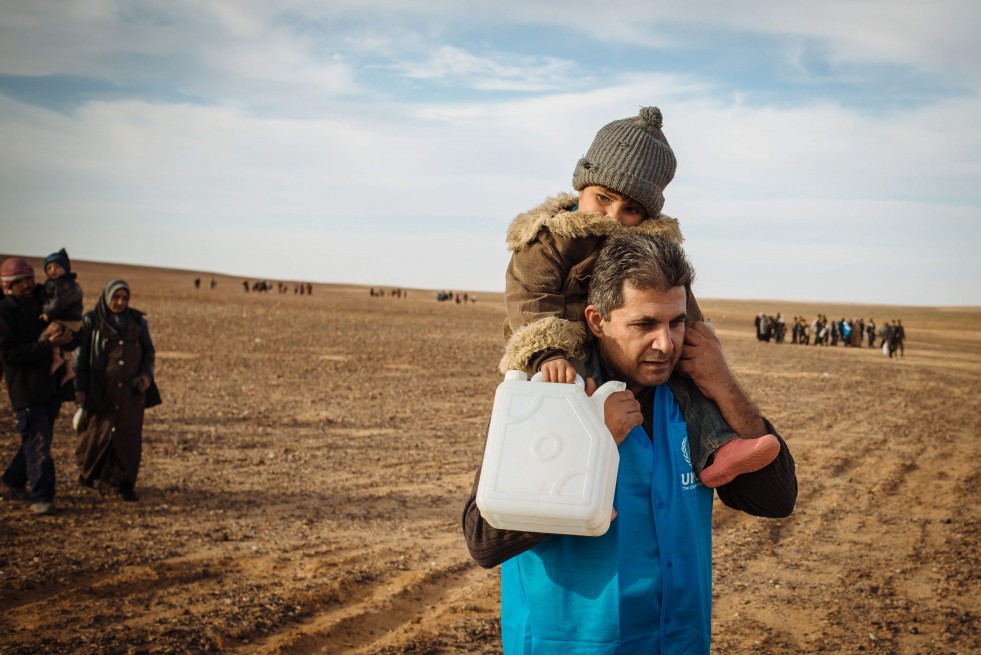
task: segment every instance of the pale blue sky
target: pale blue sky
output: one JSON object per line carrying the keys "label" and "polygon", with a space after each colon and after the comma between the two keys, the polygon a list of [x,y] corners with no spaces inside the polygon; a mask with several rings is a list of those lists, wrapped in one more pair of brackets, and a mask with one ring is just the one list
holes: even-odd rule
{"label": "pale blue sky", "polygon": [[981,28],[981,4],[971,1],[907,2],[513,2],[356,0],[73,2],[7,0],[0,16],[0,251],[42,256],[64,246],[74,258],[168,266],[254,277],[433,288],[503,290],[504,231],[513,216],[570,187],[572,170],[600,126],[649,105],[659,105],[680,166],[666,194],[665,212],[680,219],[701,297],[851,301],[931,305],[981,305]]}

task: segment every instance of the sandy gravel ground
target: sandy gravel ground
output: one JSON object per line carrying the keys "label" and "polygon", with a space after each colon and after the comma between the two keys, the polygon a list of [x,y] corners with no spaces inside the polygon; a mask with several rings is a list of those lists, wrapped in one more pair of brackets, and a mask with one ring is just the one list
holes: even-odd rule
{"label": "sandy gravel ground", "polygon": [[[468,558],[459,527],[461,508],[482,452],[483,432],[497,382],[502,299],[482,294],[476,304],[437,303],[431,292],[411,291],[406,299],[370,298],[366,288],[315,286],[313,296],[242,293],[241,280],[219,277],[217,289],[193,289],[191,273],[83,263],[76,266],[91,308],[99,288],[112,277],[124,276],[133,286],[132,305],[147,312],[158,351],[158,380],[166,404],[148,412],[139,502],[130,504],[77,487],[69,407],[63,408],[53,447],[58,469],[57,516],[34,518],[21,500],[0,500],[0,653],[498,653],[497,572],[479,569]],[[796,513],[787,520],[759,520],[716,507],[714,653],[809,653],[968,654],[981,652],[981,532],[979,435],[981,431],[981,309],[933,309],[701,300],[743,382],[786,439],[797,460],[801,491]],[[904,319],[908,338],[905,358],[891,361],[878,350],[766,345],[755,340],[752,319],[762,309],[772,313]],[[18,439],[5,390],[0,405],[0,457],[7,463]]]}

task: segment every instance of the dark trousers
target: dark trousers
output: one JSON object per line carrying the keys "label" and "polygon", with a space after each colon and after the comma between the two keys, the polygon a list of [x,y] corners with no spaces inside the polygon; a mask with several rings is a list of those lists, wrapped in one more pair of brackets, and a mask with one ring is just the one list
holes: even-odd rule
{"label": "dark trousers", "polygon": [[703,395],[691,379],[675,373],[670,377],[668,384],[678,404],[687,425],[691,465],[696,474],[700,474],[707,465],[710,457],[720,447],[729,441],[740,438],[725,421],[717,404]]}
{"label": "dark trousers", "polygon": [[4,484],[12,488],[22,489],[29,481],[30,485],[29,502],[52,502],[55,494],[55,466],[51,454],[54,423],[60,408],[60,401],[45,404],[35,405],[16,411],[18,429],[21,434],[21,445],[2,477]]}

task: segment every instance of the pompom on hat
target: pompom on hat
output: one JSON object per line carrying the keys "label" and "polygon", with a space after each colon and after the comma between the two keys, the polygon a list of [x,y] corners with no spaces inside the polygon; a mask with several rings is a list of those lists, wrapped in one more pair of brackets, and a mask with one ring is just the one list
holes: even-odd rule
{"label": "pompom on hat", "polygon": [[4,261],[0,267],[0,280],[2,283],[4,293],[10,295],[10,288],[13,283],[19,280],[30,277],[34,277],[35,273],[33,267],[25,259],[17,257],[12,257]]}
{"label": "pompom on hat", "polygon": [[590,185],[600,185],[627,196],[643,205],[649,218],[655,218],[660,214],[664,204],[663,192],[674,176],[677,162],[673,152],[662,131],[663,117],[658,107],[644,107],[637,116],[613,121],[600,129],[585,156],[578,161],[573,177],[573,186],[577,192]]}
{"label": "pompom on hat", "polygon": [[71,273],[71,268],[70,259],[64,247],[57,252],[51,254],[44,258],[43,263],[43,269],[47,269],[48,264],[53,263],[59,264],[66,273]]}

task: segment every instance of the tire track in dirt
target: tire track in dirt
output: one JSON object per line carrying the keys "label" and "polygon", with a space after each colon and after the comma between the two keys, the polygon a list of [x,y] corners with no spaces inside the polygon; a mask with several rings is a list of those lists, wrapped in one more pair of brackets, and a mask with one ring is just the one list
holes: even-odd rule
{"label": "tire track in dirt", "polygon": [[[887,501],[910,485],[909,476],[918,469],[909,449],[916,435],[905,435],[899,440],[886,437],[905,428],[899,419],[907,392],[898,390],[882,392],[883,400],[872,405],[856,397],[845,397],[835,405],[803,403],[799,410],[780,417],[797,461],[800,489],[796,512],[786,520],[757,522],[735,515],[715,524],[734,533],[725,552],[716,557],[719,598],[716,604],[717,626],[738,625],[739,632],[754,636],[729,639],[724,628],[717,632],[716,649],[720,652],[742,652],[751,648],[765,652],[820,652],[834,644],[855,643],[855,635],[842,634],[842,628],[856,621],[849,613],[857,606],[880,623],[866,639],[871,646],[889,646],[889,632],[884,626],[901,612],[890,605],[891,589],[868,576],[868,568],[894,570],[908,554],[875,550],[883,531],[901,532],[905,526],[889,523],[895,513]],[[827,393],[821,385],[852,386],[865,375],[859,370],[845,376],[833,374],[797,392],[801,398],[818,398]],[[801,599],[831,597],[828,602],[816,606]],[[842,557],[843,552],[863,555]]]}
{"label": "tire track in dirt", "polygon": [[53,602],[64,602],[68,604],[84,604],[84,598],[117,598],[165,591],[169,588],[189,585],[215,578],[218,571],[227,572],[241,567],[243,563],[238,559],[224,556],[214,558],[198,557],[169,560],[148,566],[126,566],[117,572],[94,574],[76,578],[70,591],[43,587],[21,592],[13,597],[0,600],[0,613],[11,619],[19,613],[45,613],[47,605]]}
{"label": "tire track in dirt", "polygon": [[[880,653],[917,652],[948,652],[918,646],[947,642],[938,633],[924,639],[927,625],[943,625],[951,644],[964,643],[964,635],[977,634],[977,617],[956,608],[970,605],[978,587],[977,567],[963,567],[968,541],[978,533],[969,516],[961,521],[945,515],[945,508],[971,502],[964,486],[954,484],[962,476],[970,477],[972,468],[957,456],[957,445],[968,442],[970,425],[978,420],[945,402],[956,379],[939,383],[920,368],[906,368],[880,380],[865,405],[847,397],[822,415],[812,411],[787,416],[810,430],[791,430],[801,488],[797,511],[768,534],[742,538],[773,559],[757,556],[743,568],[723,565],[720,570],[745,571],[741,578],[758,580],[771,611],[757,611],[752,601],[741,594],[749,587],[742,581],[731,586],[740,598],[723,600],[716,606],[743,630],[759,634],[751,640],[716,640],[721,653],[751,647],[769,652],[866,651]],[[821,606],[801,602],[801,598],[828,598]],[[859,376],[876,380],[879,371],[869,371]],[[942,597],[961,598],[947,606]]]}
{"label": "tire track in dirt", "polygon": [[297,625],[290,626],[257,644],[252,644],[239,651],[271,655],[297,655],[326,652],[377,652],[377,643],[400,633],[411,636],[413,624],[418,622],[421,609],[446,604],[448,600],[466,593],[471,586],[479,581],[482,572],[469,561],[462,560],[427,571],[394,571],[387,567],[372,566],[367,572],[334,586],[337,593],[324,596],[310,608],[315,616]]}

